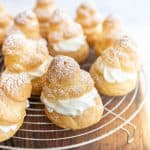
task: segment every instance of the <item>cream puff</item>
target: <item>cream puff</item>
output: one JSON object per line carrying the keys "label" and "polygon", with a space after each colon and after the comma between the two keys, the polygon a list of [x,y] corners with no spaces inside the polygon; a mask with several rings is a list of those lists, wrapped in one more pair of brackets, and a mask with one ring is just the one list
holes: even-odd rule
{"label": "cream puff", "polygon": [[36,3],[36,7],[35,5],[34,11],[37,16],[38,20],[39,20],[40,28],[41,35],[45,38],[47,38],[49,27],[50,29],[49,23],[49,19],[51,16],[53,12],[56,8],[55,4],[53,0],[37,0]]}
{"label": "cream puff", "polygon": [[76,61],[72,58],[67,56],[62,56],[61,55],[54,57],[54,58],[48,70],[45,84],[44,84],[42,92],[41,97],[42,102],[45,104],[45,112],[48,118],[55,124],[60,127],[64,128],[68,128],[74,130],[85,128],[90,126],[96,123],[101,119],[103,111],[103,107],[101,99],[95,87],[94,88],[94,83],[89,73],[85,71],[80,69],[80,67]]}
{"label": "cream puff", "polygon": [[17,74],[8,72],[9,71],[6,71],[2,73],[0,77],[0,142],[4,141],[8,139],[14,135],[20,127],[22,125],[24,118],[26,114],[25,110],[27,102],[27,98],[30,97],[31,91],[31,83],[28,75],[24,73]]}
{"label": "cream puff", "polygon": [[68,15],[58,9],[56,9],[52,15],[49,21],[50,25],[48,37],[49,47],[49,53],[53,56],[60,55],[64,55],[68,56],[73,57],[76,61],[81,62],[85,61],[88,56],[89,50],[89,48],[81,26],[77,23],[72,20]]}
{"label": "cream puff", "polygon": [[14,18],[14,23],[10,30],[9,29],[8,35],[18,32],[20,32],[24,33],[24,35],[28,38],[32,39],[36,39],[40,38],[40,33],[38,20],[35,14],[33,13],[35,12],[29,11],[24,11],[20,13]]}
{"label": "cream puff", "polygon": [[136,46],[130,41],[128,37],[124,37],[116,42],[115,46],[113,48],[111,47],[106,49],[97,59],[90,69],[91,76],[92,76],[95,82],[95,84],[99,92],[105,95],[112,96],[121,96],[127,94],[133,90],[136,87],[138,78],[138,73],[140,69],[139,59],[138,58],[137,53],[133,50],[136,50]]}
{"label": "cream puff", "polygon": [[92,46],[94,46],[96,41],[102,36],[102,20],[99,13],[96,9],[95,5],[93,3],[89,2],[85,2],[83,3],[78,7],[76,17],[76,21],[80,24],[81,24],[82,27],[87,39],[88,43]]}
{"label": "cream puff", "polygon": [[49,54],[48,52],[47,45],[46,41],[43,39],[34,40],[30,39],[27,39],[24,34],[20,33],[16,33],[8,36],[4,42],[2,49],[2,52],[4,56],[4,62],[5,66],[9,71],[17,73],[26,72],[29,76],[30,74],[31,79],[35,79],[35,78],[43,76],[46,72],[48,68],[52,58]]}
{"label": "cream puff", "polygon": [[113,47],[114,43],[117,39],[119,39],[124,35],[126,35],[125,30],[121,21],[119,17],[114,15],[111,15],[107,16],[103,22],[103,29],[102,36],[96,41],[95,46],[95,51],[98,56],[101,55],[102,52],[109,47]]}
{"label": "cream puff", "polygon": [[0,47],[2,45],[4,40],[6,37],[8,31],[13,22],[12,16],[9,15],[11,14],[8,14],[4,7],[0,4]]}

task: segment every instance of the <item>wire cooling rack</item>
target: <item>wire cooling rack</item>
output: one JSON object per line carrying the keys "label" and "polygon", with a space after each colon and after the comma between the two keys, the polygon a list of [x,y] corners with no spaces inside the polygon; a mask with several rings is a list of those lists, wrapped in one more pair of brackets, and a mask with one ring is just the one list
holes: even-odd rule
{"label": "wire cooling rack", "polygon": [[[111,135],[120,130],[125,132],[127,136],[127,142],[129,143],[133,142],[136,130],[136,126],[131,122],[136,116],[140,111],[145,101],[145,97],[148,89],[146,82],[146,77],[144,71],[145,70],[141,70],[139,77],[139,82],[136,87],[134,91],[122,97],[109,97],[101,95],[103,101],[104,107],[104,114],[100,122],[88,128],[76,131],[72,131],[68,129],[64,129],[57,127],[52,123],[48,120],[44,113],[44,106],[41,102],[39,97],[32,96],[29,100],[30,105],[27,109],[27,114],[25,118],[23,126],[19,130],[16,135],[15,135],[9,140],[0,144],[0,148],[5,149],[13,149],[17,150],[26,149],[54,149],[52,150],[59,149],[68,149],[77,147],[92,143],[103,139]],[[82,68],[87,69],[89,68],[89,63],[82,65]],[[88,61],[92,60],[90,57]]]}

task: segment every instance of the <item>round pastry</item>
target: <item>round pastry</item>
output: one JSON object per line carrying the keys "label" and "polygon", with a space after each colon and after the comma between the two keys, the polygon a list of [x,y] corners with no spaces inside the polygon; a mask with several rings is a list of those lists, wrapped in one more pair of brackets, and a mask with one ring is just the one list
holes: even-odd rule
{"label": "round pastry", "polygon": [[94,46],[96,41],[102,36],[102,23],[99,12],[96,9],[95,5],[93,3],[89,2],[85,2],[81,4],[77,10],[76,20],[79,24],[80,23],[87,38],[88,43],[92,46]]}
{"label": "round pastry", "polygon": [[113,47],[114,43],[117,39],[119,39],[125,34],[126,34],[124,30],[123,31],[123,26],[119,18],[119,17],[112,15],[111,15],[107,17],[106,18],[103,23],[103,29],[102,36],[96,41],[95,45],[95,49],[96,53],[98,56],[101,55],[102,52],[109,47]]}
{"label": "round pastry", "polygon": [[48,52],[47,45],[46,41],[44,39],[40,39],[36,40],[28,39],[24,36],[25,35],[20,33],[16,33],[8,36],[4,42],[2,50],[2,52],[5,58],[4,61],[5,66],[9,71],[14,72],[20,73],[21,72],[25,72],[29,74],[32,80],[33,79],[39,77],[40,77],[45,74],[47,70],[49,65],[52,58],[49,54]]}
{"label": "round pastry", "polygon": [[27,38],[36,39],[40,38],[40,33],[38,20],[35,14],[31,11],[24,11],[20,13],[14,18],[14,23],[10,30],[9,29],[8,35],[11,34],[18,32],[20,32],[24,33]]}
{"label": "round pastry", "polygon": [[12,17],[8,14],[2,5],[0,3],[0,46],[1,46],[3,42],[6,37],[8,31],[13,22],[13,21]]}
{"label": "round pastry", "polygon": [[90,126],[96,123],[101,119],[103,111],[103,107],[101,99],[95,87],[94,88],[94,83],[91,77],[87,71],[81,70],[79,66],[75,60],[69,57],[65,56],[55,56],[48,70],[45,84],[42,91],[41,98],[42,101],[45,105],[45,112],[48,118],[55,124],[60,127],[64,128],[68,128],[74,130],[85,128]]}
{"label": "round pastry", "polygon": [[45,74],[41,77],[39,77],[32,80],[32,95],[41,95],[42,88],[46,80],[46,74]]}
{"label": "round pastry", "polygon": [[133,90],[136,86],[138,78],[138,73],[140,69],[140,67],[138,57],[135,51],[134,51],[136,47],[133,43],[128,40],[127,39],[126,41],[127,37],[121,39],[117,41],[114,47],[115,48],[109,48],[104,51],[97,59],[95,63],[91,66],[90,72],[95,82],[95,84],[99,92],[105,95],[112,96],[121,96],[126,94]]}
{"label": "round pastry", "polygon": [[31,93],[31,83],[28,75],[24,73],[19,74],[11,73],[7,71],[6,71],[2,73],[0,77],[0,142],[4,141],[11,137],[15,134],[22,124],[26,113],[25,111],[27,100]]}
{"label": "round pastry", "polygon": [[44,38],[47,38],[48,32],[48,31],[50,27],[48,21],[49,23],[49,18],[50,18],[53,12],[56,8],[56,7],[53,0],[37,0],[36,5],[34,9],[35,14],[36,14],[39,21],[40,26],[40,30],[41,34]]}
{"label": "round pastry", "polygon": [[51,28],[49,28],[48,40],[49,44],[49,53],[53,56],[60,55],[64,55],[72,57],[77,61],[80,62],[86,61],[84,60],[88,57],[89,49],[89,48],[84,35],[83,32],[82,28],[79,24],[74,22],[70,17],[63,12],[57,9],[56,9],[52,15],[49,21]]}

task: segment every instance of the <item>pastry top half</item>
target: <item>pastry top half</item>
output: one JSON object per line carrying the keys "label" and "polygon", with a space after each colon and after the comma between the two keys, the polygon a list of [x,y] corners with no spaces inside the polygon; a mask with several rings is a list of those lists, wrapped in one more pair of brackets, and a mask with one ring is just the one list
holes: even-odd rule
{"label": "pastry top half", "polygon": [[14,18],[14,23],[8,34],[12,34],[18,32],[20,32],[24,33],[27,38],[36,39],[40,38],[40,36],[39,25],[38,20],[35,14],[33,13],[35,12],[29,11],[24,11],[20,13]]}
{"label": "pastry top half", "polygon": [[139,58],[137,52],[137,47],[136,45],[129,37],[125,36],[120,39],[116,40],[114,47],[110,47],[105,50],[98,58],[94,64],[93,66],[96,70],[99,73],[103,74],[104,78],[108,81],[113,82],[116,80],[117,81],[121,81],[121,82],[125,81],[129,79],[133,79],[137,77],[137,73],[139,72],[140,68]]}
{"label": "pastry top half", "polygon": [[14,72],[27,72],[31,75],[36,76],[42,76],[45,72],[51,60],[51,57],[48,52],[47,45],[46,41],[44,39],[40,39],[36,40],[28,39],[23,35],[25,34],[17,33],[16,34],[12,34],[8,36],[4,42],[2,50],[2,52],[5,58],[5,65],[8,70]]}
{"label": "pastry top half", "polygon": [[88,32],[89,29],[99,27],[97,26],[101,25],[101,17],[99,13],[96,9],[96,7],[93,3],[89,2],[85,2],[83,3],[79,6],[77,10],[76,21],[81,24],[84,30]]}
{"label": "pastry top half", "polygon": [[116,34],[120,34],[120,31],[122,33],[124,29],[123,25],[119,17],[119,16],[111,14],[112,15],[107,16],[103,22],[103,32],[104,36],[115,36],[115,34],[118,35]]}
{"label": "pastry top half", "polygon": [[85,45],[86,43],[85,37],[81,25],[77,23],[72,20],[66,13],[58,9],[56,9],[53,13],[49,21],[50,26],[49,31],[48,40],[50,44],[56,52],[57,51],[74,51],[78,50],[81,46]]}
{"label": "pastry top half", "polygon": [[19,74],[11,73],[7,71],[5,71],[1,74],[0,79],[0,125],[14,123],[16,123],[22,119],[25,115],[25,110],[27,102],[27,98],[29,98],[31,93],[31,83],[28,75],[24,73]]}
{"label": "pastry top half", "polygon": [[41,99],[48,108],[50,112],[50,108],[51,109],[59,113],[66,115],[76,115],[83,111],[87,108],[96,105],[96,101],[97,97],[100,101],[100,98],[95,88],[94,87],[94,83],[89,73],[83,70],[82,71],[76,61],[72,58],[66,56],[62,56],[61,55],[54,57],[54,58],[48,70],[46,82],[43,88]]}
{"label": "pastry top half", "polygon": [[53,11],[57,8],[56,7],[55,4],[53,0],[37,0],[36,5],[34,9],[35,14],[36,14],[39,21],[42,22],[47,22],[51,16]]}

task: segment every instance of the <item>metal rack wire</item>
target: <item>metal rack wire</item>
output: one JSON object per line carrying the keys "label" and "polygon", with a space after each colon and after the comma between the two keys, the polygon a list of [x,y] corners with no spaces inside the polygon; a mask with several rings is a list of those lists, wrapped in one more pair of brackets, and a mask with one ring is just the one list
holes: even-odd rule
{"label": "metal rack wire", "polygon": [[[39,97],[32,96],[29,102],[31,106],[27,110],[27,115],[23,125],[16,135],[9,140],[0,144],[0,148],[5,149],[13,149],[17,150],[26,149],[38,149],[36,148],[45,149],[66,149],[73,148],[81,146],[92,143],[105,138],[113,134],[118,131],[124,131],[127,135],[127,142],[129,143],[133,142],[136,130],[136,126],[130,121],[135,118],[142,108],[146,98],[147,88],[146,77],[143,69],[140,74],[140,82],[142,83],[137,85],[136,89],[129,94],[122,97],[111,97],[101,96],[104,104],[105,110],[104,114],[101,121],[95,125],[89,128],[76,131],[70,131],[69,129],[65,129],[59,128],[52,124],[46,117],[44,113],[44,105],[40,101]],[[138,101],[137,99],[141,90],[144,96],[140,96],[140,98]],[[17,144],[13,145],[12,146],[12,142]],[[126,112],[129,114],[126,116]]]}

